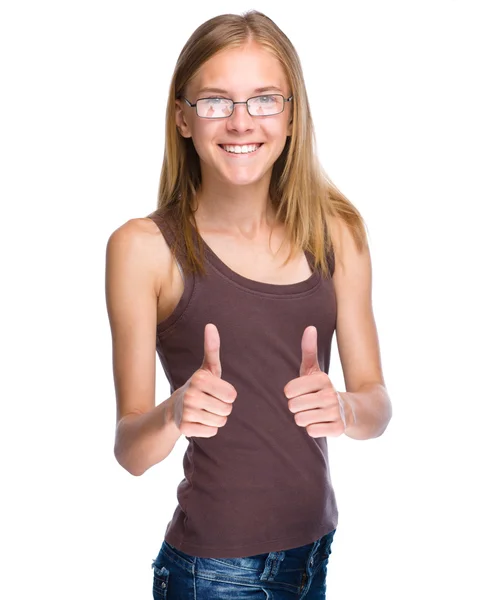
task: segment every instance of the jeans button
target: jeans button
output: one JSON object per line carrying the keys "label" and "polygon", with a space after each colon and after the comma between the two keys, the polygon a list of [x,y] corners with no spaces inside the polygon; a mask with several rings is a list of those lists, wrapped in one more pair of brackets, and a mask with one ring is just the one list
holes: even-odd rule
{"label": "jeans button", "polygon": [[313,556],[310,560],[310,566],[313,566],[314,561]]}

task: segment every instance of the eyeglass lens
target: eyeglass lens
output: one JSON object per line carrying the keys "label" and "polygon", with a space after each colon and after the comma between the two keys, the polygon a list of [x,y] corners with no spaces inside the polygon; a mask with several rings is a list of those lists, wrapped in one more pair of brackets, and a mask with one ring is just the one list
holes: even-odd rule
{"label": "eyeglass lens", "polygon": [[[282,95],[270,95],[268,96],[260,96],[249,99],[247,106],[249,113],[253,116],[269,116],[283,112],[284,100]],[[197,101],[197,110],[199,116],[207,118],[218,118],[230,116],[235,106],[231,100],[223,98],[205,98]]]}

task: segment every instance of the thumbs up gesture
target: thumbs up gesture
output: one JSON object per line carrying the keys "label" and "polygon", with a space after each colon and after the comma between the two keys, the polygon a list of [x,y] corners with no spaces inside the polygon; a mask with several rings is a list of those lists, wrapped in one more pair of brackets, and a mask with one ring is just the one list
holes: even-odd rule
{"label": "thumbs up gesture", "polygon": [[181,433],[188,437],[194,436],[207,438],[212,437],[218,433],[218,428],[226,424],[228,415],[232,412],[232,404],[237,396],[237,392],[233,385],[221,378],[222,369],[220,359],[220,337],[217,327],[210,323],[205,326],[204,335],[204,357],[201,367],[189,378],[187,382],[173,393],[173,411],[174,421]]}
{"label": "thumbs up gesture", "polygon": [[320,369],[317,354],[317,329],[313,326],[309,326],[304,331],[301,344],[302,352],[302,359],[300,369],[300,376],[288,382],[283,389],[288,400],[288,408],[294,415],[295,422],[298,426],[305,427],[310,437],[337,437],[344,433],[346,429],[352,422],[351,407],[334,388],[327,374]]}

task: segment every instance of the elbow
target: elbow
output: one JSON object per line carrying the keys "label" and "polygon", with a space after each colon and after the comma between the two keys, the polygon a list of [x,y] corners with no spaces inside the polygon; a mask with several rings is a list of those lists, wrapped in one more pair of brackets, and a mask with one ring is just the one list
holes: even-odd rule
{"label": "elbow", "polygon": [[389,399],[386,407],[386,411],[385,418],[382,424],[381,425],[380,430],[377,436],[374,437],[378,437],[382,436],[388,427],[389,424],[392,419],[393,414],[392,411],[392,405]]}
{"label": "elbow", "polygon": [[117,462],[123,469],[133,476],[138,477],[144,474],[145,469],[140,469],[139,466],[133,465],[129,463],[117,447],[114,447],[114,455]]}

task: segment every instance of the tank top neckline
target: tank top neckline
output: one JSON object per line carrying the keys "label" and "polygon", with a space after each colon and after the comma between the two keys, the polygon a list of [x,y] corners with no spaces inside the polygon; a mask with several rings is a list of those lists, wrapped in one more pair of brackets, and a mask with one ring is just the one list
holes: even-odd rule
{"label": "tank top neckline", "polygon": [[[200,237],[205,251],[205,255],[210,265],[220,274],[238,286],[257,292],[262,292],[279,295],[291,295],[308,292],[317,286],[321,280],[321,275],[319,269],[314,269],[314,260],[312,254],[306,250],[304,252],[312,272],[310,276],[304,281],[288,284],[276,284],[258,281],[246,277],[232,270],[227,264],[222,261],[201,236]],[[196,236],[196,231],[194,225],[189,221],[194,240]]]}

